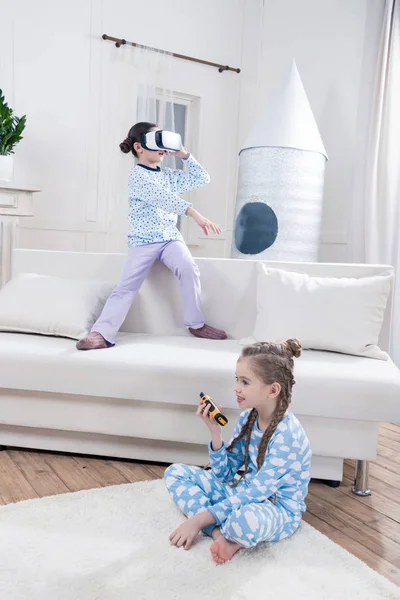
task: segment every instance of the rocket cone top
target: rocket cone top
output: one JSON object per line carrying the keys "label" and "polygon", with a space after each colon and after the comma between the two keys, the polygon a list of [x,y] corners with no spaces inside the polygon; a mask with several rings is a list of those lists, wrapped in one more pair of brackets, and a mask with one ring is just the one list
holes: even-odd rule
{"label": "rocket cone top", "polygon": [[295,62],[293,61],[291,71],[278,89],[276,93],[270,97],[254,124],[252,129],[240,151],[257,147],[280,147],[291,148],[313,152],[322,153],[328,161],[328,157],[298,71]]}

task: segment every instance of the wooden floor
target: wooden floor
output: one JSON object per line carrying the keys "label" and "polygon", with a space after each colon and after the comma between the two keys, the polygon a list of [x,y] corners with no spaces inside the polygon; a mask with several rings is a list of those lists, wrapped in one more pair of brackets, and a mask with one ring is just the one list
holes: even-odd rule
{"label": "wooden floor", "polygon": [[[370,467],[370,486],[373,496],[365,498],[355,497],[351,492],[354,465],[350,460],[345,463],[344,480],[340,488],[332,489],[323,484],[312,482],[307,500],[308,511],[304,516],[306,521],[396,584],[400,584],[400,425],[385,424],[381,427],[378,458]],[[0,453],[0,505],[28,499],[124,483],[161,478],[166,466],[135,463],[130,461],[110,460],[8,449]]]}

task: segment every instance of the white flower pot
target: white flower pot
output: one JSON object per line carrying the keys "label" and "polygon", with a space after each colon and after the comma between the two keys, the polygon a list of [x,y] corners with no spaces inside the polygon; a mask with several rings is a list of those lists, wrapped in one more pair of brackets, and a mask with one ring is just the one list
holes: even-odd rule
{"label": "white flower pot", "polygon": [[0,155],[0,181],[4,181],[8,182],[12,180],[13,175],[14,157],[11,155],[3,156],[5,155]]}

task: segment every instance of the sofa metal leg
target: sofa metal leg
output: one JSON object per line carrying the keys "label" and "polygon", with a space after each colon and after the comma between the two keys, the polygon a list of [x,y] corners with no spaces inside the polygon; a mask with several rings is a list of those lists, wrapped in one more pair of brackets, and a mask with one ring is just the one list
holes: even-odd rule
{"label": "sofa metal leg", "polygon": [[352,492],[356,495],[364,497],[366,496],[370,496],[371,492],[368,486],[369,462],[361,460],[356,460],[354,485],[352,488]]}

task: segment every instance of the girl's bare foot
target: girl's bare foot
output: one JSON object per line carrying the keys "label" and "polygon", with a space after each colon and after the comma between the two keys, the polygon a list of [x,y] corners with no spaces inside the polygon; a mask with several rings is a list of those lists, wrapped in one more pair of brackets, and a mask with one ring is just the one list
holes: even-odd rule
{"label": "girl's bare foot", "polygon": [[242,548],[239,544],[226,540],[221,534],[214,542],[210,547],[210,551],[212,555],[213,560],[218,564],[222,564],[232,559],[232,557]]}

